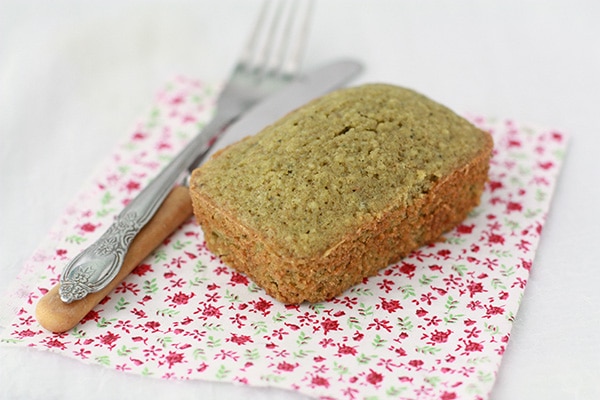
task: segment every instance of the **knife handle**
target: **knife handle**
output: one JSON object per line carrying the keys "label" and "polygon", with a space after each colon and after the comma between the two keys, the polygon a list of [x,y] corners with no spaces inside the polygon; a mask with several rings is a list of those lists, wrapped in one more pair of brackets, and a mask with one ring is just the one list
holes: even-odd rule
{"label": "knife handle", "polygon": [[68,303],[62,301],[59,294],[60,284],[56,285],[39,300],[36,309],[36,317],[38,321],[45,329],[57,333],[68,331],[79,323],[100,301],[120,284],[138,264],[142,261],[175,230],[192,215],[192,205],[187,186],[178,186],[173,188],[153,217],[142,229],[133,240],[125,257],[122,267],[116,277],[102,290],[92,293],[81,299]]}

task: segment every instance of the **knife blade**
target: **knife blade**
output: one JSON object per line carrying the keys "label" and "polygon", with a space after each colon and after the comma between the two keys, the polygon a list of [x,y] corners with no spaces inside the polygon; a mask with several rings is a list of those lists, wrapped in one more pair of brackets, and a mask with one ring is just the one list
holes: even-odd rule
{"label": "knife blade", "polygon": [[288,113],[313,99],[342,86],[360,73],[363,68],[362,64],[355,60],[347,59],[333,62],[318,68],[310,72],[271,96],[254,107],[241,118],[229,126],[222,134],[215,138],[216,142],[205,153],[201,154],[189,168],[189,173],[216,152],[225,147],[240,140],[244,137],[258,132],[270,122],[274,122]]}
{"label": "knife blade", "polygon": [[[153,217],[141,230],[132,241],[118,274],[101,290],[69,303],[63,302],[59,294],[60,284],[56,285],[39,300],[36,307],[36,317],[41,326],[50,331],[60,333],[71,329],[107,295],[119,285],[137,265],[141,262],[175,230],[192,215],[192,206],[187,187],[183,186],[176,186],[171,191]],[[225,131],[224,135],[214,147],[221,148],[243,136],[258,132],[263,127],[310,100],[345,84],[362,70],[361,64],[351,60],[342,60],[327,65],[309,73],[300,81],[287,86],[276,94],[263,101]],[[197,159],[192,168],[202,163],[208,153],[206,150],[201,158]]]}

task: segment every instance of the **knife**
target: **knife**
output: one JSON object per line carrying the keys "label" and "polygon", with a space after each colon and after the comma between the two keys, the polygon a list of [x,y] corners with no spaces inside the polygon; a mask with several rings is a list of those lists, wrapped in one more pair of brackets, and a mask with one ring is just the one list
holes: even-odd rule
{"label": "knife", "polygon": [[[137,265],[141,262],[173,232],[193,214],[192,206],[187,187],[183,185],[173,188],[153,217],[134,238],[117,275],[102,289],[77,300],[67,303],[62,300],[59,292],[60,284],[56,285],[41,298],[36,307],[36,317],[41,326],[52,332],[65,332],[77,325],[99,302],[122,282]],[[261,102],[228,128],[224,132],[212,148],[216,150],[247,136],[256,133],[268,124],[275,121],[294,109],[315,98],[343,85],[362,71],[362,64],[352,60],[340,60],[314,70]],[[208,149],[190,166],[190,171],[200,165],[209,153]]]}

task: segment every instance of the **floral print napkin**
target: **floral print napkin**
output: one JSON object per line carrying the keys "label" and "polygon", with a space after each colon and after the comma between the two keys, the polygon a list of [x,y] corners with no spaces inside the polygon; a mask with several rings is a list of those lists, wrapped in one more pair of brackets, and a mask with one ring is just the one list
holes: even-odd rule
{"label": "floral print napkin", "polygon": [[277,386],[319,398],[359,399],[413,398],[420,399],[488,398],[525,288],[566,147],[567,137],[559,131],[524,125],[511,120],[467,116],[473,123],[492,133],[496,145],[488,181],[481,203],[462,224],[445,236],[446,240],[422,248],[329,302],[288,306],[276,302],[244,276],[224,265],[206,249],[201,231],[192,217],[182,225],[72,331],[57,335],[41,329],[34,317],[36,301],[56,283],[64,264],[105,231],[116,214],[173,157],[210,118],[217,88],[193,79],[178,76],[159,93],[153,105],[88,182],[23,269],[4,303],[13,306],[0,337],[3,345],[28,346],[121,371],[164,379],[199,379],[257,386]]}

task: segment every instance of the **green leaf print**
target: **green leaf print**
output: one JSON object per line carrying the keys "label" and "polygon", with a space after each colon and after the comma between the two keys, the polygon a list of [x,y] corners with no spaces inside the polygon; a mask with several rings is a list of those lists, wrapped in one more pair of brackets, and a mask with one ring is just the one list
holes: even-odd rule
{"label": "green leaf print", "polygon": [[180,311],[169,308],[167,308],[163,309],[157,310],[156,315],[158,315],[164,317],[172,317],[180,313]]}
{"label": "green leaf print", "polygon": [[293,353],[294,358],[304,358],[308,356],[312,353],[314,353],[314,351],[312,350],[305,350],[301,349],[301,350],[294,352]]}
{"label": "green leaf print", "polygon": [[251,325],[254,330],[254,334],[256,335],[267,332],[267,326],[265,322],[263,321],[256,321],[252,323],[251,324]]}
{"label": "green leaf print", "polygon": [[105,356],[99,356],[95,358],[95,361],[100,364],[105,366],[109,366],[111,364],[110,359],[111,358],[107,355],[103,355]]}
{"label": "green leaf print", "polygon": [[431,284],[434,280],[438,278],[438,276],[431,276],[429,277],[424,274],[423,275],[419,280],[419,283],[424,286],[427,286]]}
{"label": "green leaf print", "polygon": [[114,198],[114,196],[108,191],[106,191],[102,197],[101,200],[101,204],[105,206],[109,204]]}
{"label": "green leaf print", "polygon": [[213,336],[208,336],[207,347],[212,348],[220,347],[222,344],[222,340]]}
{"label": "green leaf print", "polygon": [[363,353],[361,353],[356,359],[356,361],[360,364],[367,364],[377,355],[373,355],[369,356]]}
{"label": "green leaf print", "polygon": [[172,244],[172,248],[176,250],[181,250],[187,246],[192,242],[190,241],[183,242],[179,240],[176,241],[176,242]]}
{"label": "green leaf print", "polygon": [[231,371],[226,368],[225,365],[221,365],[215,375],[216,379],[221,380],[226,379],[229,374]]}
{"label": "green leaf print", "polygon": [[448,296],[445,306],[446,310],[446,314],[447,314],[454,309],[457,308],[459,301],[455,299],[451,296]]}
{"label": "green leaf print", "polygon": [[353,316],[352,316],[348,318],[348,322],[347,323],[349,328],[351,329],[362,330],[362,328],[359,322],[357,317]]}
{"label": "green leaf print", "polygon": [[246,358],[248,360],[256,360],[260,358],[260,352],[256,348],[254,349],[246,349],[244,353],[244,358]]}
{"label": "green leaf print", "polygon": [[403,295],[403,299],[405,300],[409,298],[410,297],[414,297],[416,294],[415,290],[412,285],[409,284],[401,287],[400,286],[400,290]]}
{"label": "green leaf print", "polygon": [[458,265],[454,265],[453,264],[452,269],[459,274],[459,276],[463,277],[468,269],[468,268],[466,265],[462,264]]}
{"label": "green leaf print", "polygon": [[387,340],[381,338],[379,334],[377,334],[373,340],[372,343],[372,345],[374,348],[378,348],[383,347]]}
{"label": "green leaf print", "polygon": [[333,369],[338,375],[342,376],[349,373],[349,368],[340,364],[339,365],[337,361],[334,361],[334,365]]}
{"label": "green leaf print", "polygon": [[124,345],[119,349],[117,350],[117,354],[120,356],[129,356],[133,351],[137,349],[137,347],[128,348]]}
{"label": "green leaf print", "polygon": [[403,332],[404,331],[409,331],[413,329],[413,324],[410,319],[409,316],[407,316],[403,318],[399,317],[397,320],[397,324]]}
{"label": "green leaf print", "polygon": [[272,320],[277,323],[277,322],[281,322],[293,315],[291,313],[287,313],[283,314],[281,312],[277,312],[277,314],[276,315],[272,317]]}
{"label": "green leaf print", "polygon": [[77,235],[70,235],[65,238],[65,241],[72,244],[79,244],[84,243],[87,239],[81,236]]}
{"label": "green leaf print", "polygon": [[373,315],[373,306],[371,306],[365,307],[367,306],[363,303],[360,303],[359,306],[358,311],[359,315],[364,316],[362,317]]}
{"label": "green leaf print", "polygon": [[433,387],[435,387],[440,383],[442,379],[438,376],[428,376],[423,380]]}
{"label": "green leaf print", "polygon": [[118,319],[114,318],[113,318],[109,320],[104,317],[102,317],[97,323],[97,327],[102,328],[104,328],[112,324],[112,323]]}
{"label": "green leaf print", "polygon": [[167,348],[173,341],[172,337],[168,336],[163,337],[159,338],[158,337],[157,341],[163,348]]}
{"label": "green leaf print", "polygon": [[300,346],[307,344],[312,338],[304,333],[304,331],[300,331],[300,333],[297,340],[296,339],[296,343]]}
{"label": "green leaf print", "polygon": [[207,360],[206,353],[204,349],[202,348],[198,348],[193,351],[192,355],[195,361],[196,360],[203,360],[203,361]]}
{"label": "green leaf print", "polygon": [[209,331],[220,332],[224,331],[224,329],[222,325],[217,323],[203,323],[202,326],[205,329]]}
{"label": "green leaf print", "polygon": [[271,382],[278,383],[283,381],[286,379],[285,377],[281,375],[272,374],[268,374],[266,375],[262,375],[261,374],[260,379],[267,382]]}
{"label": "green leaf print", "polygon": [[456,323],[460,318],[464,317],[464,314],[453,314],[451,313],[446,316],[443,319],[446,325]]}
{"label": "green leaf print", "polygon": [[143,286],[144,293],[148,294],[152,294],[155,293],[159,290],[156,277],[151,280],[145,280]]}
{"label": "green leaf print", "polygon": [[495,289],[500,289],[505,290],[506,288],[506,287],[501,279],[497,278],[493,278],[491,282],[491,286]]}
{"label": "green leaf print", "polygon": [[441,348],[433,347],[435,346],[426,345],[421,347],[416,347],[416,349],[415,350],[420,353],[432,355],[436,354],[441,351]]}
{"label": "green leaf print", "polygon": [[504,264],[502,264],[501,267],[501,275],[505,277],[510,277],[510,276],[515,274],[515,268],[511,266],[508,266]]}
{"label": "green leaf print", "polygon": [[167,258],[167,253],[165,249],[163,248],[157,248],[153,253],[154,261],[157,262],[165,261]]}
{"label": "green leaf print", "polygon": [[117,303],[115,306],[115,310],[118,312],[123,310],[127,308],[125,307],[130,303],[126,301],[124,297],[121,297],[117,302]]}

